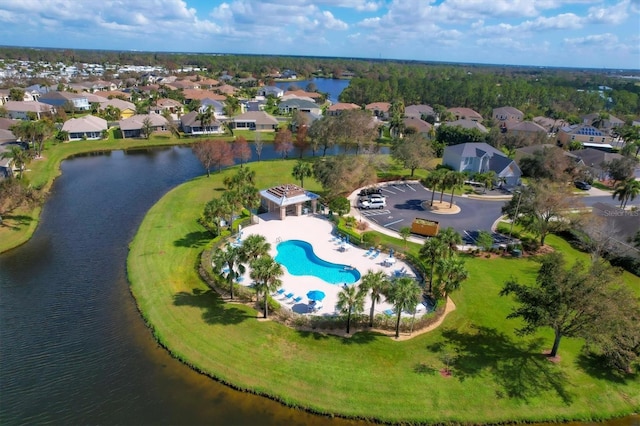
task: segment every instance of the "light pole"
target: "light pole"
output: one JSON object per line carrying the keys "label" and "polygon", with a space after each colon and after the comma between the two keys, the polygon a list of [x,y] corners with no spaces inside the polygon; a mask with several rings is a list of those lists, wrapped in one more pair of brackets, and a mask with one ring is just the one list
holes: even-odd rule
{"label": "light pole", "polygon": [[518,216],[518,211],[519,209],[522,196],[522,191],[516,191],[519,195],[516,207],[514,216],[511,221],[511,223],[509,235],[509,240],[512,245],[513,242],[512,233],[514,224]]}

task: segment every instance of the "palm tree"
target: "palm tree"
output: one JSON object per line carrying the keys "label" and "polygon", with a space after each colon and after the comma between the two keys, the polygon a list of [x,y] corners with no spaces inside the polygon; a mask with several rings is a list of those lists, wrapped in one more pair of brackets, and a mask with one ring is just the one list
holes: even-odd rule
{"label": "palm tree", "polygon": [[453,204],[453,200],[454,194],[456,189],[460,188],[464,182],[466,177],[464,173],[456,171],[451,171],[446,174],[445,177],[447,184],[452,190],[451,195],[450,204],[449,208],[451,208]]}
{"label": "palm tree", "polygon": [[488,189],[491,190],[495,179],[495,172],[493,171],[487,171],[489,172],[480,173],[476,173],[474,176],[474,180],[484,185],[484,193],[486,193]]}
{"label": "palm tree", "polygon": [[240,276],[244,274],[246,269],[242,262],[243,255],[241,247],[236,247],[229,245],[214,252],[213,263],[216,268],[227,281],[230,289],[230,297],[233,301],[234,295],[234,281]]}
{"label": "palm tree", "polygon": [[387,293],[390,285],[390,283],[383,271],[374,272],[373,270],[369,270],[362,276],[362,280],[360,286],[360,290],[365,294],[370,291],[371,304],[369,326],[373,327],[374,314],[375,310],[375,304],[380,302],[383,295]]}
{"label": "palm tree", "polygon": [[432,290],[434,272],[435,266],[437,262],[444,254],[446,249],[445,245],[441,239],[436,237],[431,237],[426,240],[423,245],[420,249],[420,254],[424,259],[426,263],[432,265],[430,266],[429,281],[429,294],[432,294],[433,288]]}
{"label": "palm tree", "polygon": [[422,294],[422,290],[416,281],[410,277],[401,277],[395,280],[394,280],[387,294],[387,300],[393,304],[397,316],[395,337],[399,338],[399,329],[402,311],[406,311],[413,312],[420,299]]}
{"label": "palm tree", "polygon": [[620,208],[624,209],[629,201],[633,201],[640,193],[640,181],[636,180],[633,176],[627,179],[618,183],[615,188],[612,194],[612,199],[617,197],[620,202],[621,200]]}
{"label": "palm tree", "polygon": [[350,334],[350,322],[352,314],[358,314],[364,309],[364,300],[365,292],[359,291],[356,285],[352,285],[350,286],[345,284],[342,289],[338,294],[338,301],[336,305],[337,309],[341,312],[347,314],[347,322],[346,333]]}
{"label": "palm tree", "polygon": [[400,236],[404,242],[404,246],[405,250],[407,248],[408,238],[410,237],[411,233],[411,228],[409,227],[402,227],[399,231]]}
{"label": "palm tree", "polygon": [[210,127],[214,117],[213,111],[210,105],[209,105],[195,117],[200,123],[203,133],[209,133]]}
{"label": "palm tree", "polygon": [[18,146],[12,146],[10,150],[1,154],[0,153],[0,158],[10,158],[14,168],[18,170],[19,174],[16,178],[21,178],[23,174],[25,166],[32,159],[28,151],[23,149]]}
{"label": "palm tree", "polygon": [[299,179],[301,183],[300,187],[304,188],[304,177],[311,177],[313,174],[313,170],[311,164],[307,162],[302,161],[298,161],[293,168],[292,175],[295,179]]}
{"label": "palm tree", "polygon": [[208,202],[205,207],[201,222],[209,229],[213,224],[216,236],[220,235],[220,222],[230,214],[230,207],[224,199],[220,198],[215,198]]}
{"label": "palm tree", "polygon": [[242,244],[243,251],[250,262],[256,260],[260,257],[264,256],[268,254],[271,246],[263,235],[251,234],[245,239]]}
{"label": "palm tree", "polygon": [[264,319],[268,318],[268,295],[274,291],[282,285],[282,282],[280,278],[284,273],[282,266],[278,263],[269,255],[263,255],[256,258],[250,263],[251,269],[250,276],[255,283],[255,287],[257,295],[264,294]]}
{"label": "palm tree", "polygon": [[447,169],[437,169],[429,174],[425,179],[425,185],[431,189],[432,193],[431,201],[430,205],[433,206],[435,194],[439,187],[443,186],[445,178],[445,174],[447,173]]}
{"label": "palm tree", "polygon": [[436,268],[438,276],[437,284],[438,294],[442,296],[443,299],[446,299],[448,294],[453,291],[459,289],[460,285],[468,276],[468,271],[466,270],[464,260],[456,256],[452,256],[452,257],[440,259]]}
{"label": "palm tree", "polygon": [[167,122],[167,128],[171,134],[173,136],[177,138],[181,137],[178,127],[173,119],[169,110],[165,109],[164,111],[163,109],[162,115],[165,119]]}
{"label": "palm tree", "polygon": [[456,250],[457,252],[457,246],[462,244],[462,239],[459,233],[455,229],[451,227],[446,228],[435,237],[441,240],[446,250],[442,253],[447,257],[451,257]]}

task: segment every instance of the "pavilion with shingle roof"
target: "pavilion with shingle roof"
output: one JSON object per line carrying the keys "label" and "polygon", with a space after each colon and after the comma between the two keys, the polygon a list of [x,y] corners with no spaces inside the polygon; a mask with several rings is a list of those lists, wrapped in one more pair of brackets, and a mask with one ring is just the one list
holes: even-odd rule
{"label": "pavilion with shingle roof", "polygon": [[317,208],[317,201],[320,196],[294,184],[283,184],[260,191],[262,207],[269,212],[278,212],[280,220],[284,220],[287,215],[294,216],[300,216],[303,212],[303,205],[310,201],[311,209],[311,213],[315,213]]}

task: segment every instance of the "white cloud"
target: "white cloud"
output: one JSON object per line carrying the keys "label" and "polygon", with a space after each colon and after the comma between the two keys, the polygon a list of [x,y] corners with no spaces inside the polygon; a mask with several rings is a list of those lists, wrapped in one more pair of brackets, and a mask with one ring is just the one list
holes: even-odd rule
{"label": "white cloud", "polygon": [[610,48],[618,42],[618,38],[616,35],[609,33],[605,33],[603,34],[589,35],[584,37],[570,38],[565,38],[564,43],[569,45],[576,46],[586,46],[606,48]]}

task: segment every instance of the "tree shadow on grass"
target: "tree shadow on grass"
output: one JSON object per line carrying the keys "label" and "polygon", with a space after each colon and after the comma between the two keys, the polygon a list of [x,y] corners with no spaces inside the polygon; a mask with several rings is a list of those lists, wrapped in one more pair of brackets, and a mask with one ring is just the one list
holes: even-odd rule
{"label": "tree shadow on grass", "polygon": [[414,372],[418,374],[429,375],[435,375],[439,370],[436,368],[432,366],[428,365],[424,363],[419,363],[414,366]]}
{"label": "tree shadow on grass", "polygon": [[[2,219],[3,219],[1,226],[11,229],[18,230],[22,226],[27,225],[33,221],[32,217],[25,215],[4,215]],[[7,223],[11,220],[11,224]]]}
{"label": "tree shadow on grass", "polygon": [[212,240],[212,234],[208,231],[195,231],[187,234],[183,237],[175,241],[174,242],[174,246],[179,247],[194,248],[198,248],[203,246]]}
{"label": "tree shadow on grass", "polygon": [[351,337],[342,338],[341,343],[346,345],[361,344],[366,344],[371,342],[381,336],[384,336],[380,333],[373,332],[367,331],[360,331],[351,335]]}
{"label": "tree shadow on grass", "polygon": [[323,332],[315,331],[301,330],[297,330],[297,332],[300,337],[307,338],[312,338],[315,340],[325,340],[331,337]]}
{"label": "tree shadow on grass", "polygon": [[632,373],[625,373],[608,365],[607,361],[604,357],[591,353],[583,352],[576,358],[576,365],[587,374],[592,377],[598,379],[621,384],[626,382],[629,380],[633,381],[638,380],[640,375],[636,372]]}
{"label": "tree shadow on grass", "polygon": [[203,311],[202,317],[207,324],[235,325],[251,318],[255,318],[255,315],[251,315],[244,310],[234,305],[225,303],[218,294],[211,290],[206,290],[194,289],[191,293],[187,292],[179,292],[174,295],[174,305],[179,306],[190,306],[199,308]]}
{"label": "tree shadow on grass", "polygon": [[446,330],[442,333],[445,341],[429,346],[427,349],[437,352],[444,352],[448,347],[453,351],[451,365],[454,376],[461,380],[489,373],[503,390],[497,393],[497,397],[507,397],[527,402],[531,398],[536,397],[549,390],[553,390],[567,406],[573,402],[573,395],[566,389],[572,386],[566,374],[561,370],[561,366],[551,363],[542,352],[544,339],[534,339],[517,344],[503,333],[489,327],[476,327],[476,333],[462,333],[457,330]]}

